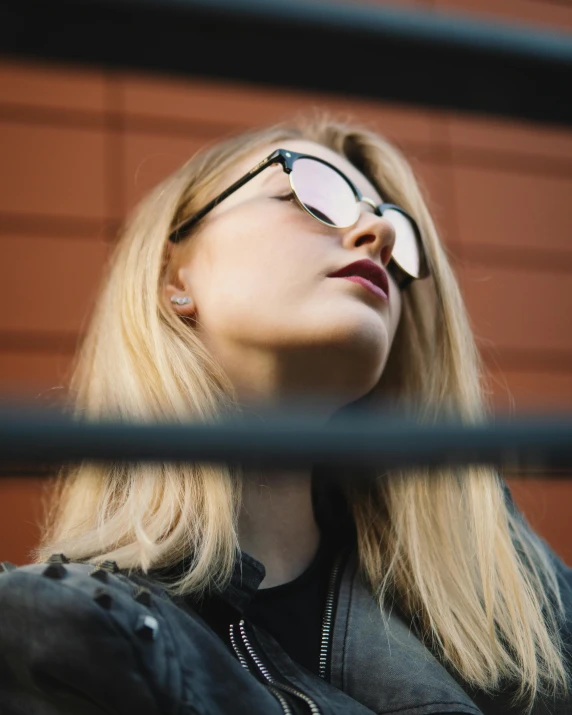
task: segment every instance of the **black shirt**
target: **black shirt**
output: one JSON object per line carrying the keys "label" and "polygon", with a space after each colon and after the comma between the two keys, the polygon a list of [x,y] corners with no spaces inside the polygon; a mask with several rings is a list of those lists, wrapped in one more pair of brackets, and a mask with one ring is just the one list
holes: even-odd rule
{"label": "black shirt", "polygon": [[[292,659],[315,674],[319,674],[319,664],[322,625],[329,583],[335,560],[356,538],[353,520],[342,495],[329,477],[321,478],[316,474],[313,479],[313,504],[317,522],[321,532],[320,546],[314,559],[304,573],[289,583],[268,589],[259,589],[258,585],[263,577],[264,566],[247,554],[241,554],[241,559],[247,559],[254,570],[254,582],[242,583],[239,590],[233,590],[231,599],[212,592],[198,599],[194,597],[185,597],[181,599],[194,609],[234,654],[229,634],[230,623],[236,626],[242,617],[259,627],[273,637]],[[244,577],[241,562],[235,564],[235,574],[240,580]],[[180,563],[171,575],[176,576]]]}
{"label": "black shirt", "polygon": [[331,543],[323,537],[318,552],[307,569],[293,581],[266,589],[259,589],[246,610],[246,618],[273,636],[291,658],[314,673],[318,675],[322,624],[327,593],[335,552]]}

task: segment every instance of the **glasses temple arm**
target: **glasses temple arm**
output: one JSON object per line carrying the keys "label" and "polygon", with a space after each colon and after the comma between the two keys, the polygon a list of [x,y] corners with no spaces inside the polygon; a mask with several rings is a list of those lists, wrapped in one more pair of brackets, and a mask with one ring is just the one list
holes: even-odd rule
{"label": "glasses temple arm", "polygon": [[277,150],[267,157],[247,173],[216,197],[209,202],[200,210],[192,216],[186,219],[173,229],[169,235],[169,240],[176,242],[180,241],[183,236],[177,235],[188,229],[202,218],[226,198],[249,181],[260,173],[266,168],[271,165],[278,162],[283,163],[283,157],[279,150]]}

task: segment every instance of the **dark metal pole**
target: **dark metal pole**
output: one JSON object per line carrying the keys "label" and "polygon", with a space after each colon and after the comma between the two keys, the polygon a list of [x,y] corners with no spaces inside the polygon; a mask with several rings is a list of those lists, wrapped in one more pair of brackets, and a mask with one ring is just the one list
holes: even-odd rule
{"label": "dark metal pole", "polygon": [[572,35],[515,25],[477,21],[461,15],[441,15],[434,12],[315,0],[49,0],[4,0],[0,5],[0,53],[8,56],[33,57],[173,74],[223,78],[293,88],[299,88],[444,108],[568,124],[572,123]]}
{"label": "dark metal pole", "polygon": [[56,411],[20,410],[0,410],[0,459],[4,473],[11,473],[7,465],[23,464],[27,467],[86,459],[92,461],[191,461],[287,467],[316,463],[326,463],[338,466],[357,466],[387,469],[402,467],[474,464],[489,464],[499,468],[568,469],[572,466],[572,416],[532,417],[493,420],[474,425],[463,425],[459,420],[445,419],[436,424],[424,425],[409,419],[383,415],[377,418],[370,414],[339,418],[327,425],[298,416],[275,416],[222,419],[215,423],[182,423],[134,424],[112,421],[97,422],[79,421]]}

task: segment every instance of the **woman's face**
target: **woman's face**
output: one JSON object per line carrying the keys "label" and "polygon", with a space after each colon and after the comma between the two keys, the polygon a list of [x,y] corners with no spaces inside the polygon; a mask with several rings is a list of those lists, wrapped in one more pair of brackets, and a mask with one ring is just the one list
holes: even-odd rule
{"label": "woman's face", "polygon": [[[401,313],[401,293],[389,274],[389,297],[385,301],[356,282],[327,276],[360,259],[369,259],[379,266],[387,265],[395,237],[392,227],[363,202],[357,224],[345,229],[328,227],[315,220],[294,201],[279,200],[291,191],[289,181],[280,165],[269,167],[214,208],[203,220],[192,237],[173,249],[174,274],[166,290],[166,298],[187,296],[192,300],[186,305],[169,304],[180,314],[197,319],[193,328],[230,377],[240,398],[277,406],[285,400],[317,398],[337,409],[369,392],[381,376]],[[228,173],[217,189],[222,191],[278,147],[321,157],[342,170],[366,196],[381,204],[382,198],[365,176],[341,156],[322,145],[304,140],[289,140],[257,150]]]}

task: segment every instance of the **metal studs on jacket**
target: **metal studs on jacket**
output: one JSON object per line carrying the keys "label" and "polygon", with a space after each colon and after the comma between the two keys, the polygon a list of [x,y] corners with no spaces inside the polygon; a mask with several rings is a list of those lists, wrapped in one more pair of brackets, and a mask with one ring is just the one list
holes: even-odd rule
{"label": "metal studs on jacket", "polygon": [[54,563],[69,564],[70,560],[65,554],[61,553],[54,553],[49,556],[47,563]]}
{"label": "metal studs on jacket", "polygon": [[111,609],[112,600],[111,596],[105,588],[100,587],[96,589],[93,598],[99,605],[107,610]]}
{"label": "metal studs on jacket", "polygon": [[159,626],[158,622],[153,616],[147,615],[143,615],[138,618],[135,630],[136,634],[143,640],[149,641],[154,640],[157,634]]}
{"label": "metal studs on jacket", "polygon": [[59,562],[53,562],[49,563],[42,573],[43,576],[54,579],[62,579],[66,575],[67,571],[63,563]]}
{"label": "metal studs on jacket", "polygon": [[133,594],[133,598],[138,602],[145,606],[149,607],[151,604],[151,591],[147,588],[143,586],[139,586]]}
{"label": "metal studs on jacket", "polygon": [[108,583],[109,572],[99,566],[98,566],[88,574],[89,576],[95,578],[104,583]]}

